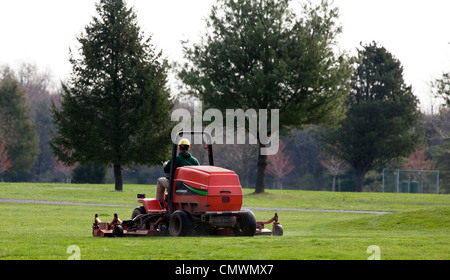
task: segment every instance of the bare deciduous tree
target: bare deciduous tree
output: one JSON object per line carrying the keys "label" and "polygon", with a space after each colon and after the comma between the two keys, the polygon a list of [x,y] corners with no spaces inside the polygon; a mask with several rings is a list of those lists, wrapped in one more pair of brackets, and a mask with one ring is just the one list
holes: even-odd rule
{"label": "bare deciduous tree", "polygon": [[[407,170],[429,170],[433,169],[433,163],[432,159],[426,158],[425,152],[426,148],[422,147],[410,155],[409,157],[404,164],[404,169]],[[420,173],[412,173],[413,178],[417,180],[419,179]],[[423,173],[422,175],[425,177],[431,174],[429,173]]]}
{"label": "bare deciduous tree", "polygon": [[79,163],[77,161],[75,164],[71,165],[66,165],[57,158],[59,157],[54,157],[55,168],[57,172],[61,173],[64,177],[64,181],[69,184],[71,183],[72,171],[77,167]]}
{"label": "bare deciduous tree", "polygon": [[282,189],[282,183],[281,181],[284,176],[292,172],[295,166],[292,163],[290,157],[283,151],[286,147],[286,143],[281,140],[279,150],[277,154],[268,157],[268,161],[267,172],[271,175],[276,179],[278,188]]}
{"label": "bare deciduous tree", "polygon": [[320,160],[321,165],[327,170],[327,172],[333,176],[332,187],[332,192],[336,191],[336,179],[339,175],[343,175],[345,173],[349,166],[344,160],[337,159],[331,156],[330,158],[326,159]]}

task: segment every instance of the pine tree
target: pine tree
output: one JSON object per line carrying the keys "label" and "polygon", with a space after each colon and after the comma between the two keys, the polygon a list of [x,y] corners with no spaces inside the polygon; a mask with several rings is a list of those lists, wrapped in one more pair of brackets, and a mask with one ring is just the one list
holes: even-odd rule
{"label": "pine tree", "polygon": [[403,71],[400,61],[383,47],[374,42],[358,50],[358,64],[352,78],[352,89],[349,96],[347,117],[340,124],[340,128],[328,132],[323,135],[322,142],[327,153],[345,161],[354,169],[356,178],[356,191],[362,192],[365,176],[368,171],[381,168],[392,160],[400,157],[407,156],[412,153],[424,138],[424,132],[422,124],[422,116],[418,107],[418,99],[414,96],[411,86],[406,85],[403,78]]}
{"label": "pine tree", "polygon": [[69,81],[63,84],[64,93],[61,102],[61,107],[52,106],[52,113],[56,128],[51,144],[54,153],[62,161],[69,165],[78,162],[83,163],[113,164],[116,191],[122,191],[122,167],[136,165],[152,165],[164,160],[171,143],[170,139],[171,125],[170,115],[172,104],[167,86],[168,63],[150,42],[150,37],[146,38],[137,24],[137,16],[132,8],[128,8],[124,0],[102,0],[96,5],[97,15],[78,38],[80,46],[78,58],[71,52],[72,73]]}
{"label": "pine tree", "polygon": [[432,83],[433,90],[437,98],[438,97],[443,98],[446,106],[450,107],[450,73],[444,73],[441,78],[434,81]]}

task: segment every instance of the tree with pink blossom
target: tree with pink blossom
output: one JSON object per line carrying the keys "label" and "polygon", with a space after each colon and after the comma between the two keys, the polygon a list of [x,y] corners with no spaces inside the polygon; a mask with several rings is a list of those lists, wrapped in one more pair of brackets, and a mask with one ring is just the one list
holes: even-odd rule
{"label": "tree with pink blossom", "polygon": [[268,163],[267,170],[268,174],[272,175],[276,180],[278,188],[282,189],[282,183],[281,181],[284,176],[292,172],[295,167],[292,163],[290,157],[283,151],[286,147],[286,143],[281,139],[278,153],[274,155],[268,156]]}

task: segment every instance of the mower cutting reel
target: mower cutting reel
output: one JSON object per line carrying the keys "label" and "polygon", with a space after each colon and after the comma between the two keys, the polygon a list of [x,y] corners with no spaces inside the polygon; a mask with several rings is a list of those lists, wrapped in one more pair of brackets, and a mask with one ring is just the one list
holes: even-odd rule
{"label": "mower cutting reel", "polygon": [[[284,232],[283,233],[283,228],[279,222],[278,221],[278,215],[279,214],[275,213],[274,217],[266,222],[257,222],[257,225],[256,234],[263,235],[267,235],[282,236]],[[272,231],[268,230],[270,229],[265,228],[265,225],[271,224],[269,223],[272,223]]]}
{"label": "mower cutting reel", "polygon": [[[101,222],[96,213],[93,227],[93,236],[164,236],[168,235],[175,236],[206,235],[246,236],[263,235],[283,235],[283,229],[278,220],[278,216],[276,212],[273,218],[265,222],[257,222],[253,212],[249,210],[241,209],[243,200],[243,192],[237,175],[233,171],[214,166],[211,138],[209,134],[202,132],[180,132],[177,136],[199,134],[206,135],[208,140],[207,149],[209,157],[209,166],[186,166],[179,168],[175,168],[175,158],[177,154],[177,145],[173,144],[171,163],[171,171],[169,175],[169,185],[163,206],[156,198],[146,198],[144,194],[138,194],[138,203],[143,205],[135,208],[129,220],[121,221],[116,214],[110,223]],[[264,227],[272,222],[272,231]]]}

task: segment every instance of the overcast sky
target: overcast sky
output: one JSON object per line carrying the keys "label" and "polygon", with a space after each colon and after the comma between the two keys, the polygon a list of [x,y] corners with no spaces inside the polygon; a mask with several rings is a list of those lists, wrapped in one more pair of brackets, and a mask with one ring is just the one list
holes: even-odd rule
{"label": "overcast sky", "polygon": [[[365,45],[376,40],[402,62],[404,69],[404,76],[407,83],[412,85],[415,93],[419,98],[425,110],[430,110],[431,103],[429,83],[444,72],[450,72],[450,0],[335,0],[334,5],[340,9],[340,20],[343,26],[343,33],[338,40],[342,49],[353,53],[362,41]],[[0,64],[8,64],[15,67],[22,62],[31,62],[52,73],[55,81],[64,80],[70,72],[71,67],[68,61],[69,46],[76,50],[77,43],[76,38],[95,14],[95,1],[91,0],[0,0]],[[197,42],[205,27],[204,19],[209,13],[214,0],[128,0],[129,5],[135,7],[141,28],[148,35],[153,35],[153,42],[170,60],[177,61],[182,59],[181,39]],[[293,0],[293,3],[299,3],[299,0]],[[313,0],[314,4],[321,0]]]}

